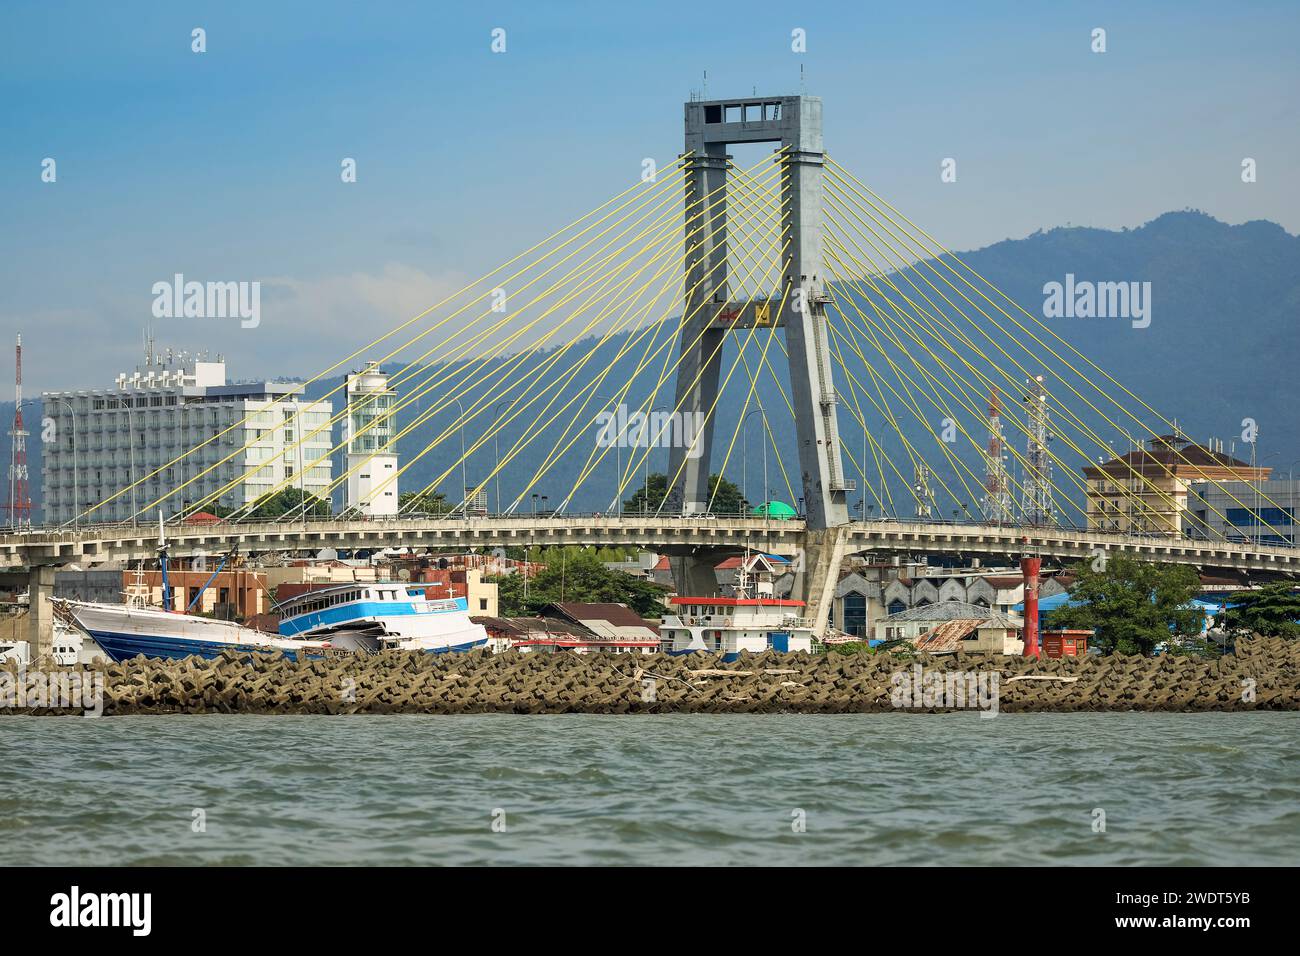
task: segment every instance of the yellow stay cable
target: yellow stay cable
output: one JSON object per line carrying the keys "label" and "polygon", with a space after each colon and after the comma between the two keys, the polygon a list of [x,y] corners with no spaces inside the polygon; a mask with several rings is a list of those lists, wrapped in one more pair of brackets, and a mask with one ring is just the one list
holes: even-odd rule
{"label": "yellow stay cable", "polygon": [[[610,198],[604,203],[548,236],[504,263],[458,290],[437,303],[332,365],[301,384],[294,390],[277,399],[265,408],[256,409],[197,445],[100,501],[77,517],[87,517],[101,507],[160,474],[201,448],[218,440],[230,432],[245,425],[253,417],[300,393],[313,384],[375,346],[412,325],[436,309],[493,277],[509,266],[562,236],[612,204],[618,203],[631,193],[643,190],[644,184],[640,182]],[[603,221],[602,218],[545,255],[552,255]],[[667,168],[678,167],[691,154],[685,154]],[[398,348],[400,352],[409,342]],[[387,359],[398,352],[391,352]]]}
{"label": "yellow stay cable", "polygon": [[[453,363],[454,357],[466,352],[492,332],[511,321],[523,311],[574,281],[580,282],[580,290],[590,284],[592,274],[601,275],[606,263],[619,257],[623,251],[656,228],[656,223],[642,228],[641,233],[618,249],[601,257],[601,252],[620,240],[621,236],[615,236],[519,309],[506,314],[491,326],[481,331],[471,339],[454,347],[455,337],[442,343],[442,347],[451,350],[436,358],[442,365],[417,367],[416,363],[423,361],[438,350],[437,346],[413,360],[390,380],[390,385],[396,388],[423,371],[428,373],[423,382],[392,406],[386,415],[376,417],[353,437],[358,437],[389,418],[426,394],[459,371],[463,379],[471,377],[476,368],[491,359],[484,355],[474,362],[458,368]],[[652,200],[654,193],[649,193],[629,212],[540,275],[532,279],[513,294],[518,295],[610,232],[626,233],[674,198],[671,190],[664,188],[662,198]],[[346,416],[348,411],[346,405],[326,423],[304,435],[285,451],[292,450]],[[216,492],[209,500],[239,486],[248,476],[267,467],[267,463],[248,471]],[[457,334],[467,332],[495,311],[490,309],[457,330]],[[312,463],[312,468],[344,446],[340,443]],[[470,303],[447,318],[452,318],[474,303]],[[564,301],[579,293],[570,291]],[[269,496],[273,491],[259,496],[259,500]],[[650,212],[639,212],[648,205]],[[257,504],[253,502],[240,510]],[[514,275],[524,274],[527,268]]]}
{"label": "yellow stay cable", "polygon": [[[1026,370],[998,343],[984,330],[968,316],[947,297],[941,290],[934,286],[932,282],[918,271],[914,263],[910,268],[918,274],[932,289],[960,315],[964,318],[980,331],[983,336],[1014,364],[1032,378],[1032,374]],[[1126,435],[1132,442],[1132,437],[1125,430],[1112,420],[1073,386],[1068,380],[1061,378],[1060,380],[1066,387],[1099,415],[1119,431],[1122,435]],[[1105,442],[1088,426],[1076,415],[1065,406],[1058,403],[1060,409],[1069,419],[1073,420],[1086,435],[1091,435],[1093,440],[1098,446],[1104,450],[1110,450]],[[1148,487],[1158,495],[1162,496],[1173,504],[1173,499],[1169,492],[1159,488],[1148,478],[1144,475],[1141,475],[1134,471],[1134,478],[1145,482]],[[944,278],[944,282],[955,291],[973,307],[988,319],[997,328],[1005,333],[1005,330],[1000,327],[995,320],[967,297],[949,281]],[[1071,441],[1068,435],[1058,429],[1057,434],[1066,439],[1067,443],[1073,446],[1075,450],[1087,460],[1091,461],[1090,456]],[[990,364],[1010,380],[1009,374],[1002,370],[976,347],[966,339],[967,343],[979,353],[986,361],[990,361]],[[1117,483],[1114,485],[1123,493],[1128,494],[1128,491]],[[1075,374],[1081,374],[1062,359],[1061,359]],[[931,306],[935,308],[935,312],[941,315],[941,310],[931,302]],[[1069,469],[1061,462],[1063,468],[1067,468],[1067,472],[1073,477],[1073,469]],[[918,288],[918,292],[929,301],[930,301],[923,291]],[[1139,504],[1143,507],[1147,507],[1144,501],[1139,500]],[[866,228],[874,233],[870,226],[863,224]],[[915,284],[908,278],[909,283],[915,287]],[[1136,496],[1129,494],[1130,499],[1136,498]],[[1050,352],[1052,350],[1044,344],[1044,345]],[[1214,509],[1218,514],[1222,517],[1221,513]],[[868,243],[874,245],[868,238]],[[860,218],[855,215],[855,218],[859,218],[859,222],[861,222]],[[885,240],[877,234],[877,237]],[[1053,456],[1054,460],[1060,461]],[[867,215],[872,215],[869,211]],[[902,273],[906,279],[906,274]],[[871,218],[875,219],[874,214]],[[1060,359],[1059,355],[1055,356]],[[930,267],[933,272],[933,267]],[[944,277],[940,276],[941,280]],[[1168,471],[1167,465],[1166,470]]]}
{"label": "yellow stay cable", "polygon": [[[951,272],[967,285],[977,294],[1000,312],[1019,329],[1048,351],[1052,355],[1079,378],[1093,387],[1105,398],[1140,425],[1154,437],[1158,437],[1150,428],[1118,402],[1109,396],[1094,382],[1089,379],[1049,345],[998,305],[944,261],[944,256],[949,256],[962,263],[965,268],[996,291],[1037,324],[1099,372],[1107,379],[1120,388],[1132,398],[1167,424],[1169,423],[1153,409],[1089,359],[1081,352],[1063,339],[1047,326],[1018,305],[995,286],[952,253],[940,246],[931,238],[899,213],[900,217],[938,247],[942,251],[942,255],[936,257]],[[1184,463],[1195,469],[1199,475],[1242,506],[1248,507],[1224,487],[1214,480],[1209,478],[1201,467],[1193,464],[1180,450],[1173,448],[1172,450]],[[1127,431],[1112,420],[1063,379],[1060,380],[1118,431],[1130,439],[1135,440]],[[847,182],[848,188],[855,193],[874,208],[878,208],[861,194],[852,183],[860,185],[874,196],[873,192],[845,170],[844,175],[839,177],[843,181],[845,177],[853,182]],[[991,322],[1002,331],[1001,327],[997,325],[996,321],[973,302],[963,293],[945,279],[944,281]],[[899,232],[906,236],[905,231],[886,213],[882,212],[882,216],[892,223]],[[913,245],[922,250],[923,254],[927,256],[932,256],[921,244],[911,240]],[[835,170],[844,170],[840,165],[828,160]],[[1138,475],[1135,471],[1135,476],[1151,484],[1145,475]],[[1265,523],[1268,528],[1276,534],[1281,534],[1277,529]],[[1173,472],[1168,466],[1164,465],[1166,471],[1172,478]],[[897,212],[892,206],[881,200],[884,205]],[[927,264],[928,268],[938,273],[933,267]],[[1163,493],[1161,489],[1153,489],[1158,492]],[[1102,448],[1108,447],[1102,442]],[[1269,499],[1272,504],[1277,504]]]}

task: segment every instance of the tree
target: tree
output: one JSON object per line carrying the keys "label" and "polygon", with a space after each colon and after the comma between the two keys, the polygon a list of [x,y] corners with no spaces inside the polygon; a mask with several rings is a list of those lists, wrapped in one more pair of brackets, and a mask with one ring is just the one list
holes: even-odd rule
{"label": "tree", "polygon": [[1293,639],[1300,637],[1300,595],[1293,590],[1293,585],[1287,582],[1278,582],[1253,591],[1239,593],[1233,597],[1233,607],[1226,609],[1222,617],[1222,628],[1235,635],[1280,636]]}
{"label": "tree", "polygon": [[1172,636],[1193,637],[1201,632],[1204,622],[1204,612],[1191,603],[1199,589],[1199,577],[1195,569],[1185,566],[1140,562],[1126,556],[1111,557],[1098,571],[1089,562],[1075,567],[1076,580],[1069,593],[1073,606],[1065,606],[1048,613],[1048,627],[1094,629],[1097,643],[1105,653],[1139,654],[1150,655],[1154,647]]}
{"label": "tree", "polygon": [[529,568],[527,581],[528,597],[524,598],[524,570],[496,577],[501,613],[507,616],[536,615],[545,604],[563,601],[590,603],[624,603],[644,617],[658,618],[662,616],[664,590],[656,584],[607,567],[593,550],[574,547],[549,549],[541,558],[546,563],[542,569]]}
{"label": "tree", "polygon": [[286,488],[258,499],[248,510],[248,517],[276,520],[283,516],[298,517],[302,515],[305,501],[307,516],[312,517],[330,517],[334,511],[329,501],[296,488]]}
{"label": "tree", "polygon": [[[643,510],[643,502],[647,502],[644,511],[652,514],[659,510],[667,495],[667,475],[653,472],[648,475],[647,488],[645,484],[624,502],[624,512],[630,515],[641,514]],[[739,487],[734,483],[714,473],[709,479],[710,501],[709,512],[717,514],[739,514],[742,509],[742,501]],[[670,502],[665,509],[678,514],[682,504]]]}
{"label": "tree", "polygon": [[413,512],[437,515],[446,514],[451,510],[444,493],[436,491],[406,492],[399,494],[399,512]]}

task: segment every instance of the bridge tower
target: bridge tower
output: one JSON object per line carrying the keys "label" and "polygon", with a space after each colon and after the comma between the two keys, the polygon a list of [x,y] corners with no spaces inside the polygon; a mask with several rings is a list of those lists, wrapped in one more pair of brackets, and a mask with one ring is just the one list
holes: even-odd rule
{"label": "bridge tower", "polygon": [[[687,190],[686,317],[682,323],[676,397],[681,412],[707,414],[716,400],[721,368],[721,341],[729,331],[773,324],[784,327],[805,513],[809,529],[823,530],[848,523],[846,496],[856,484],[845,477],[841,458],[825,309],[827,301],[822,260],[823,139],[821,99],[809,95],[689,102],[685,104],[685,137]],[[728,303],[726,202],[716,202],[727,182],[728,146],[743,143],[777,143],[782,165],[780,248],[789,243],[782,269],[782,289],[773,299]],[[686,516],[707,511],[714,430],[711,415],[692,449],[673,447],[670,457],[670,476],[677,476],[668,500]]]}
{"label": "bridge tower", "polygon": [[[708,511],[714,432],[712,410],[718,395],[723,340],[729,332],[774,324],[784,328],[807,536],[799,587],[812,609],[828,575],[834,579],[839,564],[828,565],[841,550],[839,529],[849,522],[846,494],[854,490],[855,482],[846,478],[842,464],[825,306],[829,300],[822,260],[823,168],[822,99],[800,95],[693,101],[685,103],[686,233],[685,279],[687,288],[676,390],[677,407],[682,413],[708,417],[691,448],[673,447],[670,454],[670,488],[666,508],[687,516]],[[727,266],[728,243],[726,202],[715,202],[726,190],[730,144],[776,143],[782,178],[780,193],[781,233],[776,246],[785,249],[780,290],[770,299],[729,302]],[[708,555],[681,556],[675,568],[679,594],[713,594],[717,587]]]}

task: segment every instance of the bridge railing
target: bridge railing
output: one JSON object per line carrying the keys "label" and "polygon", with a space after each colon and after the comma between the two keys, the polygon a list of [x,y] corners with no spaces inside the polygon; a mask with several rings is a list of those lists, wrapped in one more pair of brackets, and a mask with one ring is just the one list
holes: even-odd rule
{"label": "bridge railing", "polygon": [[[317,534],[370,529],[489,530],[509,525],[523,528],[568,527],[636,529],[642,527],[681,530],[701,528],[762,533],[803,531],[804,523],[801,517],[781,518],[748,514],[664,515],[559,512],[526,513],[503,514],[443,514],[352,517],[341,515],[285,519],[253,518],[175,521],[166,525],[166,534],[178,538],[206,537],[264,532],[282,534],[301,529]],[[1233,553],[1295,557],[1297,545],[1217,540],[1186,534],[1181,536],[1082,529],[1056,526],[1024,526],[984,524],[977,521],[938,519],[918,520],[875,516],[851,522],[850,527],[865,531],[875,530],[922,537],[943,529],[963,537],[1019,538],[1028,546],[1038,539],[1064,539],[1118,549],[1140,545],[1202,548]],[[140,522],[99,522],[73,527],[0,528],[0,540],[9,545],[73,544],[84,541],[157,539],[159,525]]]}

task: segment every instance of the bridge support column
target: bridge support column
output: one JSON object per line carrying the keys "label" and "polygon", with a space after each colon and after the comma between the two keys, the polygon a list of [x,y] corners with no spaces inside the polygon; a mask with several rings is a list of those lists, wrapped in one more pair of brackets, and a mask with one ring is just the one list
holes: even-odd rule
{"label": "bridge support column", "polygon": [[32,665],[37,665],[44,658],[53,653],[53,626],[54,622],[52,602],[57,568],[52,566],[32,567],[28,577],[29,589],[28,632],[27,637]]}
{"label": "bridge support column", "polygon": [[806,531],[803,536],[802,553],[794,583],[793,597],[805,601],[805,614],[812,622],[814,636],[819,639],[825,635],[837,583],[847,548],[849,528],[840,526],[824,529]]}
{"label": "bridge support column", "polygon": [[693,554],[670,556],[669,561],[676,591],[679,596],[703,597],[718,595],[719,589],[715,568],[721,557],[707,553],[701,554]]}

